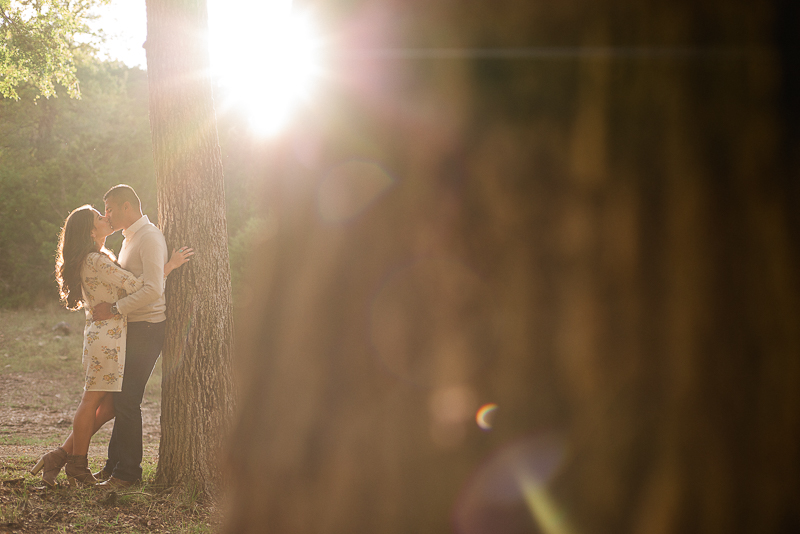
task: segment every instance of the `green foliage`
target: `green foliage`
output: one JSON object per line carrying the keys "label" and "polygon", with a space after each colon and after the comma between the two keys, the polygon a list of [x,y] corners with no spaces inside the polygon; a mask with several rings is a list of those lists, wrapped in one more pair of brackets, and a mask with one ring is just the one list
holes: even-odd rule
{"label": "green foliage", "polygon": [[[35,99],[36,88],[20,86],[20,100],[0,99],[0,308],[32,307],[54,302],[58,299],[54,275],[55,252],[59,230],[69,211],[88,202],[103,211],[102,195],[113,185],[126,182],[136,189],[142,200],[144,213],[157,222],[156,180],[152,156],[148,111],[148,86],[146,72],[119,64],[79,56],[77,71],[82,87],[82,99]],[[251,247],[256,241],[269,238],[274,230],[274,221],[261,218],[258,214],[267,211],[257,203],[262,199],[261,188],[269,170],[250,162],[257,161],[265,146],[250,141],[239,125],[242,117],[224,113],[219,116],[220,143],[225,165],[227,211],[233,286],[238,291]],[[122,241],[118,232],[107,239],[107,246],[117,251]]]}
{"label": "green foliage", "polygon": [[59,230],[68,212],[88,202],[103,211],[102,196],[109,187],[119,183],[127,183],[133,186],[142,198],[144,212],[157,221],[156,189],[151,150],[148,116],[148,93],[146,73],[120,64],[84,59],[78,65],[77,73],[83,83],[82,100],[60,99],[34,100],[35,87],[20,87],[21,100],[0,99],[0,265],[0,307],[15,307],[53,301],[57,296],[53,273],[56,243]]}
{"label": "green foliage", "polygon": [[56,95],[56,84],[63,86],[70,97],[79,98],[80,94],[74,54],[78,46],[76,37],[90,34],[85,22],[90,16],[90,9],[109,0],[0,0],[0,92],[4,97],[19,99],[18,88],[25,84],[31,87],[38,93],[34,97],[43,96],[48,97]]}

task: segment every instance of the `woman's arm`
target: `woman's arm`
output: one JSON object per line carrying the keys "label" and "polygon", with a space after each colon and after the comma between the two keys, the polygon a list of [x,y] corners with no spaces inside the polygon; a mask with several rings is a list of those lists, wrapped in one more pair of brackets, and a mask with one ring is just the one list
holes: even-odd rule
{"label": "woman's arm", "polygon": [[[98,254],[98,258],[88,258],[90,268],[99,275],[100,279],[124,289],[130,294],[142,289],[145,285],[143,276],[137,278],[131,273],[118,266],[106,254]],[[188,261],[194,253],[193,248],[183,247],[177,251],[173,250],[172,256],[164,267],[164,282],[168,274]],[[93,321],[110,319],[114,315],[110,310],[111,303],[101,302],[93,308]]]}
{"label": "woman's arm", "polygon": [[165,278],[175,269],[188,262],[190,257],[194,254],[194,249],[186,247],[182,247],[177,250],[173,249],[172,255],[170,259],[164,267],[164,274]]}
{"label": "woman's arm", "polygon": [[87,259],[87,263],[89,267],[97,276],[99,280],[106,283],[123,289],[128,293],[136,292],[144,286],[143,281],[139,278],[135,277],[132,273],[123,269],[113,262],[106,254],[99,253],[97,254],[91,254]]}

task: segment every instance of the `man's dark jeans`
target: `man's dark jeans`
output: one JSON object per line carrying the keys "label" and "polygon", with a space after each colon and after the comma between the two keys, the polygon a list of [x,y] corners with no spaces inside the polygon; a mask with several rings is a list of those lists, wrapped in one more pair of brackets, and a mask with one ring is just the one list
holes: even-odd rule
{"label": "man's dark jeans", "polygon": [[116,478],[127,481],[135,481],[140,479],[142,474],[141,462],[143,457],[141,404],[146,384],[161,352],[165,336],[166,321],[158,323],[138,322],[128,322],[127,329],[126,354],[122,390],[113,394],[115,414],[114,426],[108,448],[108,459],[104,469]]}

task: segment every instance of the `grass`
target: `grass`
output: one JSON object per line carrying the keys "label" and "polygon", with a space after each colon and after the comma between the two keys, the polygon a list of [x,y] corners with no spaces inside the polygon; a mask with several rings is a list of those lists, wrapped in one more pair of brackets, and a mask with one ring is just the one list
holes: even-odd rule
{"label": "grass", "polygon": [[[45,490],[39,477],[31,476],[28,471],[40,455],[60,444],[70,431],[72,416],[82,394],[82,348],[83,312],[71,312],[53,307],[48,309],[14,311],[0,310],[0,532],[123,532],[127,533],[178,532],[206,533],[214,530],[219,515],[212,505],[197,502],[190,494],[165,491],[154,484],[158,458],[161,371],[160,360],[146,389],[143,405],[145,453],[142,484],[111,496],[97,490],[69,488],[62,472],[57,489]],[[112,425],[108,423],[94,438],[90,452],[90,467],[95,471],[101,469]],[[69,335],[52,328],[65,321],[73,332]]]}
{"label": "grass", "polygon": [[[84,317],[82,312],[69,313],[53,307],[48,309],[17,311],[0,310],[0,364],[3,373],[42,371],[59,372],[65,370],[65,362],[71,362],[77,354],[79,363]],[[63,332],[51,330],[59,322],[66,322],[74,333],[66,336]],[[74,370],[80,371],[79,364]]]}
{"label": "grass", "polygon": [[32,447],[41,447],[48,448],[53,444],[51,438],[34,436],[21,436],[8,434],[0,435],[0,445],[12,445]]}
{"label": "grass", "polygon": [[26,474],[34,458],[29,457],[11,458],[0,470],[0,477],[4,481],[0,489],[0,531],[23,532],[91,532],[136,533],[185,532],[208,533],[213,532],[215,527],[208,519],[213,510],[190,501],[182,494],[173,494],[160,491],[151,482],[156,463],[151,460],[147,466],[143,484],[117,493],[104,492],[90,488],[72,488],[64,487],[53,490],[43,490],[34,478]]}

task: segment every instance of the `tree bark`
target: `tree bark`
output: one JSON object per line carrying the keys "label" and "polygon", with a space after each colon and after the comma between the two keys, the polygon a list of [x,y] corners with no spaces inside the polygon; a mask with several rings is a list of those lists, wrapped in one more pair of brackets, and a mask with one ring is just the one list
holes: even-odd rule
{"label": "tree bark", "polygon": [[157,481],[170,486],[181,485],[204,494],[214,491],[220,480],[219,450],[232,409],[231,386],[232,305],[222,165],[218,140],[206,41],[207,21],[206,3],[202,0],[147,0],[147,64],[150,92],[150,118],[157,180],[160,224],[169,247],[192,246],[196,252],[190,262],[169,277],[166,288],[168,320],[163,356],[161,435]]}
{"label": "tree bark", "polygon": [[[419,47],[451,47],[464,52],[488,45],[530,51],[530,56],[470,54],[413,59],[358,56],[341,62],[346,83],[295,136],[293,149],[319,138],[316,160],[300,150],[287,151],[269,193],[279,220],[277,236],[254,253],[248,314],[241,317],[242,396],[229,458],[234,486],[227,526],[228,532],[354,533],[456,532],[466,534],[550,533],[790,533],[800,529],[800,260],[796,30],[777,35],[789,3],[736,1],[416,2],[412,11],[388,0],[347,6],[349,29],[360,39],[389,35],[381,20],[420,57]],[[475,421],[494,403],[496,419]]]}

